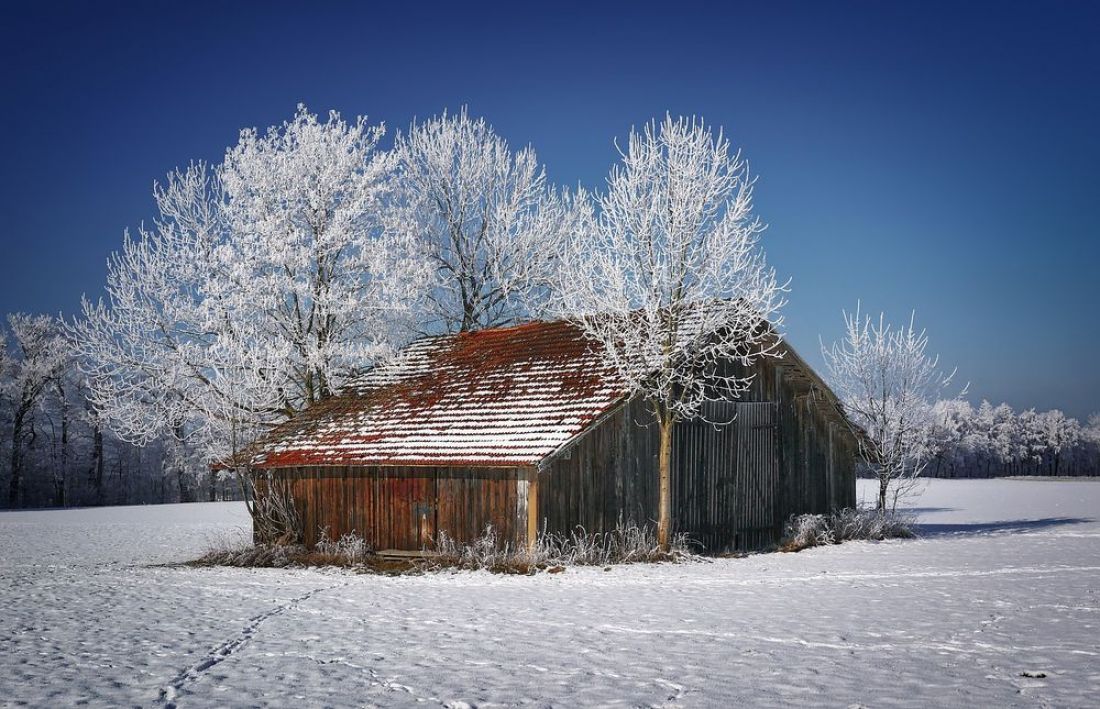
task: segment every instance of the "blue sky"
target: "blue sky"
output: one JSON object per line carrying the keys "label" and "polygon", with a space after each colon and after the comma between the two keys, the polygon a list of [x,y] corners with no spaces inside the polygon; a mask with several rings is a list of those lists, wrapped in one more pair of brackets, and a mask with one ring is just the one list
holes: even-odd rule
{"label": "blue sky", "polygon": [[599,186],[616,155],[612,140],[654,116],[695,113],[724,128],[758,173],[757,209],[770,226],[764,240],[772,264],[793,282],[786,327],[792,343],[816,365],[819,339],[839,335],[842,311],[857,302],[902,320],[914,307],[936,350],[970,383],[971,398],[985,397],[1020,407],[1060,407],[1081,418],[1100,407],[1100,298],[1096,283],[1100,268],[1100,41],[1100,12],[1093,3],[738,3],[599,6],[595,3],[538,6],[417,3],[414,7],[327,3],[319,10],[302,3],[145,3],[5,4],[0,32],[4,110],[0,114],[0,212],[4,217],[0,311],[73,312],[82,293],[99,295],[108,254],[119,246],[122,230],[152,218],[151,182],[194,158],[217,160],[242,127],[272,125],[290,117],[297,103],[385,122],[391,129],[465,103],[516,145],[531,143],[555,182]]}

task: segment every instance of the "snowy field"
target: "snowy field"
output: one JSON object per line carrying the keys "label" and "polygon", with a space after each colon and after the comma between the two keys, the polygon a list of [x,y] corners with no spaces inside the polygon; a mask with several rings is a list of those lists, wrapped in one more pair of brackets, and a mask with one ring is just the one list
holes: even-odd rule
{"label": "snowy field", "polygon": [[324,571],[193,569],[151,565],[196,556],[213,536],[237,533],[249,522],[243,506],[235,503],[0,513],[0,705],[69,706],[412,706],[588,705],[643,706],[823,705],[828,706],[1097,706],[1100,695],[1100,482],[997,481],[935,481],[915,505],[926,533],[922,540],[863,543],[699,564],[580,569],[529,578],[463,572],[393,578]]}

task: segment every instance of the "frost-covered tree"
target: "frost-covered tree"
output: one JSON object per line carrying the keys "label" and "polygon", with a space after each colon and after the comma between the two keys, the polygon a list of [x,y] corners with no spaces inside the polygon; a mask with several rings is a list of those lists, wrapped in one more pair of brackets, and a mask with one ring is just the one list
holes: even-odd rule
{"label": "frost-covered tree", "polygon": [[545,298],[557,253],[559,203],[547,188],[544,171],[530,146],[514,152],[484,119],[471,119],[464,108],[458,114],[441,116],[411,126],[407,134],[398,137],[394,151],[399,165],[394,197],[386,216],[389,230],[416,242],[435,273],[427,292],[427,329],[466,331],[508,323],[528,315],[538,313]]}
{"label": "frost-covered tree", "polygon": [[[163,474],[167,448],[164,436],[138,447],[121,440],[107,428],[93,407],[71,344],[61,323],[49,317],[13,314],[0,323],[0,480],[4,485],[0,503],[21,507],[143,503],[183,500],[193,497],[193,483],[207,467],[197,460],[189,460],[181,478],[166,479]],[[220,497],[237,495],[237,485],[223,482],[207,490]],[[8,500],[13,481],[17,489],[12,500]]]}
{"label": "frost-covered tree", "polygon": [[1011,407],[1006,404],[994,405],[984,399],[974,413],[969,433],[972,448],[980,452],[987,465],[986,475],[990,475],[994,466],[1000,467],[1009,463],[1016,455],[1015,446],[1017,436],[1015,430],[1016,416]]}
{"label": "frost-covered tree", "polygon": [[933,408],[933,419],[930,435],[931,447],[934,452],[934,467],[930,474],[934,477],[954,477],[958,471],[967,465],[969,450],[966,443],[974,415],[973,406],[967,401],[960,398],[937,401]]}
{"label": "frost-covered tree", "polygon": [[1030,471],[1033,467],[1036,471],[1043,461],[1044,445],[1039,415],[1033,407],[1018,413],[1015,429],[1016,451],[1017,460],[1024,464]]}
{"label": "frost-covered tree", "polygon": [[758,242],[765,225],[753,214],[753,178],[739,152],[731,154],[728,140],[698,120],[668,117],[631,134],[620,163],[611,170],[606,191],[596,197],[597,213],[593,215],[583,194],[572,204],[576,218],[571,222],[555,303],[557,312],[578,322],[588,336],[600,344],[606,363],[630,388],[644,396],[654,415],[660,432],[658,537],[661,545],[667,547],[671,522],[670,491],[673,429],[677,421],[699,417],[707,400],[737,397],[750,385],[747,377],[724,374],[720,364],[730,359],[748,365],[762,357],[778,354],[779,311],[785,289],[768,266]]}
{"label": "frost-covered tree", "polygon": [[143,228],[108,262],[107,300],[84,302],[83,315],[70,326],[96,409],[125,440],[142,443],[166,434],[201,442],[208,455],[222,455],[241,446],[259,428],[331,394],[345,379],[387,352],[403,337],[401,325],[422,285],[423,270],[396,236],[381,229],[380,212],[395,159],[375,149],[384,129],[368,125],[364,118],[348,123],[333,111],[324,122],[301,106],[293,119],[264,133],[247,128],[217,167],[198,163],[176,171],[153,190],[159,215],[152,228]]}
{"label": "frost-covered tree", "polygon": [[1083,437],[1087,440],[1100,445],[1100,413],[1094,413],[1089,416],[1088,422],[1083,432]]}
{"label": "frost-covered tree", "polygon": [[1039,415],[1039,424],[1045,448],[1048,455],[1050,475],[1056,476],[1060,474],[1063,458],[1080,443],[1081,435],[1081,428],[1079,422],[1075,419],[1066,417],[1062,411],[1053,409]]}
{"label": "frost-covered tree", "polygon": [[[1081,443],[1083,448],[1082,457],[1087,461],[1086,466],[1092,470],[1094,474],[1100,474],[1100,413],[1092,413],[1089,418],[1086,425],[1082,428]],[[1091,462],[1091,466],[1087,465]]]}
{"label": "frost-covered tree", "polygon": [[9,315],[8,322],[15,354],[6,358],[5,375],[2,381],[4,398],[10,403],[11,415],[8,504],[14,506],[22,503],[26,447],[34,445],[37,434],[33,419],[49,389],[58,379],[69,355],[69,350],[56,321],[48,316],[35,316],[23,314]]}
{"label": "frost-covered tree", "polygon": [[830,382],[840,397],[847,413],[865,432],[861,442],[863,456],[879,482],[877,507],[884,515],[890,501],[895,507],[899,496],[911,489],[912,482],[922,473],[934,454],[933,441],[936,420],[934,406],[951,382],[954,374],[940,371],[937,357],[927,353],[928,338],[924,330],[917,330],[913,316],[907,325],[895,327],[887,323],[884,314],[875,319],[861,315],[858,304],[854,314],[844,313],[845,337],[830,347],[821,346],[830,375]]}
{"label": "frost-covered tree", "polygon": [[[80,378],[78,373],[74,370],[70,344],[63,339],[59,342],[60,360],[44,392],[40,407],[42,426],[48,433],[45,459],[48,470],[52,495],[51,504],[56,507],[63,507],[69,502],[69,491],[75,454],[82,443],[79,439],[84,429],[79,424],[82,417]],[[59,322],[53,326],[61,331]]]}

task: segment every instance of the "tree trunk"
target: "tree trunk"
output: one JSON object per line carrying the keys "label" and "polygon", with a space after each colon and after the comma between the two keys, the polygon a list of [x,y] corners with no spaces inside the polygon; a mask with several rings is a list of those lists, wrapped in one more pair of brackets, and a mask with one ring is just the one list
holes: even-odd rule
{"label": "tree trunk", "polygon": [[877,507],[881,517],[886,515],[886,508],[887,496],[890,479],[886,474],[880,471],[879,480],[879,489]]}
{"label": "tree trunk", "polygon": [[660,549],[665,552],[669,551],[670,545],[671,511],[671,462],[673,421],[671,416],[663,413],[659,418],[660,443],[659,452],[659,501],[657,539]]}
{"label": "tree trunk", "polygon": [[69,410],[64,388],[59,384],[57,389],[61,405],[60,415],[61,419],[60,470],[54,472],[54,507],[65,508],[67,501],[66,497],[69,462]]}
{"label": "tree trunk", "polygon": [[103,435],[100,427],[97,422],[93,431],[93,458],[91,472],[90,476],[92,481],[95,495],[95,503],[98,505],[104,505],[103,483],[105,462],[104,455]]}
{"label": "tree trunk", "polygon": [[114,504],[129,504],[129,491],[124,484],[124,470],[126,453],[121,444],[117,448],[118,451],[116,472],[117,474],[117,484],[116,482],[117,491]]}
{"label": "tree trunk", "polygon": [[182,466],[177,464],[175,467],[176,478],[179,491],[179,503],[191,502],[188,486],[185,481],[185,472]]}
{"label": "tree trunk", "polygon": [[54,507],[64,508],[67,502],[66,495],[68,472],[69,451],[68,432],[68,416],[67,409],[63,407],[61,415],[61,455],[60,470],[55,472],[54,479]]}
{"label": "tree trunk", "polygon": [[21,433],[21,423],[17,421],[13,428],[11,459],[11,475],[9,484],[8,499],[8,503],[10,507],[16,507],[20,492],[21,480],[21,445],[20,441]]}
{"label": "tree trunk", "polygon": [[29,406],[21,405],[17,411],[13,420],[11,460],[11,476],[9,485],[8,502],[10,507],[15,507],[19,504],[22,493],[22,468],[23,464],[22,449],[22,438],[25,419]]}

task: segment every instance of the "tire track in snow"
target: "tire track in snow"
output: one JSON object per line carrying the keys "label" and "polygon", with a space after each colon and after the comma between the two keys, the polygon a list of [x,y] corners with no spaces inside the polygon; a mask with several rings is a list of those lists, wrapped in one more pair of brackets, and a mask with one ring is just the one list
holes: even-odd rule
{"label": "tire track in snow", "polygon": [[263,613],[251,617],[242,629],[232,638],[208,650],[200,661],[181,672],[160,691],[159,700],[164,703],[165,709],[176,709],[176,701],[183,687],[199,679],[214,667],[230,657],[249,642],[263,623],[269,619],[294,608],[324,591],[346,586],[346,582],[339,584],[315,589],[301,596],[294,598]]}

